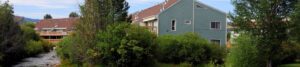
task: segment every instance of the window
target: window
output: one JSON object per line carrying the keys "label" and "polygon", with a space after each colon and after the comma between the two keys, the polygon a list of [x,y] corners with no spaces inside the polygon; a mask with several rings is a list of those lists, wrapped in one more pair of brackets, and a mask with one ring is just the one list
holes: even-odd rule
{"label": "window", "polygon": [[211,40],[211,44],[212,43],[220,45],[221,44],[220,40]]}
{"label": "window", "polygon": [[171,30],[174,31],[176,31],[176,21],[174,20],[173,19],[171,23],[172,25]]}
{"label": "window", "polygon": [[220,29],[220,22],[211,22],[211,29]]}
{"label": "window", "polygon": [[191,24],[191,20],[187,20],[186,19],[185,24]]}
{"label": "window", "polygon": [[204,8],[202,6],[198,5],[195,6],[198,8]]}

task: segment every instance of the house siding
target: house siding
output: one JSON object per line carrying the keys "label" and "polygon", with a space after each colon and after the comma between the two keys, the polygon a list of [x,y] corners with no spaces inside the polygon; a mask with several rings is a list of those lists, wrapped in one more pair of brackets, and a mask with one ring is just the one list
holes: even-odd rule
{"label": "house siding", "polygon": [[[192,24],[185,24],[185,20],[192,20],[193,16],[192,11],[192,4],[186,4],[188,3],[192,3],[192,0],[179,0],[179,2],[178,2],[164,11],[159,14],[158,16],[159,20],[158,19],[159,23],[159,31],[158,35],[171,34],[182,34],[188,32],[193,32]],[[176,31],[172,31],[171,28],[172,25],[171,24],[172,20],[175,20],[176,22]]]}
{"label": "house siding", "polygon": [[[159,30],[158,35],[173,34],[181,34],[189,32],[193,32],[197,33],[208,40],[219,40],[221,41],[221,45],[225,45],[226,43],[226,14],[200,3],[196,2],[195,3],[195,12],[194,17],[195,15],[194,24],[195,24],[193,28],[193,0],[179,0],[179,2],[175,4],[171,7],[162,12],[158,15],[159,26]],[[221,22],[220,23],[221,27],[220,28],[222,29],[215,30],[210,28],[211,25],[209,24],[213,21]],[[171,22],[172,20],[176,20],[176,31],[171,31]],[[192,24],[187,24],[184,22],[188,20],[191,20]],[[203,7],[204,8],[197,8],[196,5]]]}

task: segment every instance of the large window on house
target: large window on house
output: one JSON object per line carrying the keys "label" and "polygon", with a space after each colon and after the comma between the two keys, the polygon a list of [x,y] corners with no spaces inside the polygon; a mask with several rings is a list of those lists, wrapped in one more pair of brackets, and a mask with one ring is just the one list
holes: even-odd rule
{"label": "large window on house", "polygon": [[176,20],[172,20],[171,25],[172,25],[171,29],[172,31],[176,31]]}
{"label": "large window on house", "polygon": [[221,43],[221,41],[219,40],[212,40],[209,42],[220,45]]}
{"label": "large window on house", "polygon": [[220,29],[220,22],[211,22],[211,29]]}

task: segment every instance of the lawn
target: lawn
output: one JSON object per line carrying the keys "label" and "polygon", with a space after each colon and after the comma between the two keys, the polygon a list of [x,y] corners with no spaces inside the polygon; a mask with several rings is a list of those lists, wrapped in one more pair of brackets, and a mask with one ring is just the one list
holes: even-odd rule
{"label": "lawn", "polygon": [[297,63],[293,64],[287,64],[281,65],[278,67],[300,67],[300,63]]}

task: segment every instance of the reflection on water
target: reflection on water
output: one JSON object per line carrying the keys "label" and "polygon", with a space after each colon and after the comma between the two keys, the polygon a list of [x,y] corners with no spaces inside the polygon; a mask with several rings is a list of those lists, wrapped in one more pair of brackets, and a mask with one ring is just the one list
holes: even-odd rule
{"label": "reflection on water", "polygon": [[51,52],[38,55],[38,57],[32,57],[24,59],[22,63],[21,61],[21,63],[14,66],[12,67],[54,67],[60,63],[60,59],[58,57],[56,53],[56,51],[51,51]]}

